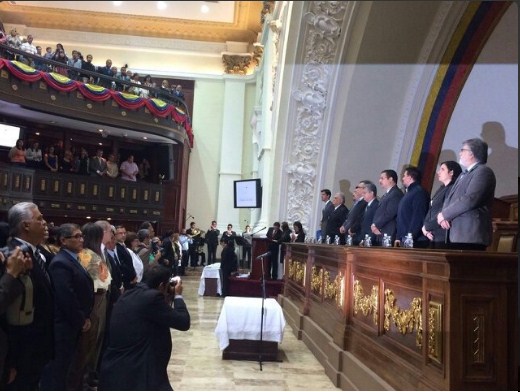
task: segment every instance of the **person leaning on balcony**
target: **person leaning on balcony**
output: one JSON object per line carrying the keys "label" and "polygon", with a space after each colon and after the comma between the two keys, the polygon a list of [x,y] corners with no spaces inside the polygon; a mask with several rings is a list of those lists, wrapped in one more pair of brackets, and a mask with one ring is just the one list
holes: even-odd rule
{"label": "person leaning on balcony", "polygon": [[10,162],[19,166],[26,166],[26,163],[25,150],[23,146],[24,143],[22,139],[18,139],[15,146],[11,148],[8,155]]}
{"label": "person leaning on balcony", "polygon": [[39,142],[35,141],[37,142],[33,142],[32,146],[28,148],[25,150],[25,154],[26,164],[30,167],[36,168],[41,167],[42,161],[43,159],[42,152],[39,146]]}
{"label": "person leaning on balcony", "polygon": [[119,170],[115,155],[116,154],[112,153],[108,155],[108,159],[106,162],[106,175],[111,178],[117,178],[119,175]]}
{"label": "person leaning on balcony", "polygon": [[121,167],[120,165],[121,178],[124,180],[132,181],[136,181],[136,177],[139,172],[139,169],[137,165],[134,161],[134,157],[133,155],[129,155],[126,161],[122,162]]}

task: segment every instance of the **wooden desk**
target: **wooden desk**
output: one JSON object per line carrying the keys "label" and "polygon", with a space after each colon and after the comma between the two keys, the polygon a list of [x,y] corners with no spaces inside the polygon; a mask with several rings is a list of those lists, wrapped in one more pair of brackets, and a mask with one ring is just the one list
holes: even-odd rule
{"label": "wooden desk", "polygon": [[270,298],[264,299],[264,312],[262,334],[262,339],[260,343],[260,332],[262,313],[262,298],[236,297],[227,296],[225,300],[215,330],[216,337],[219,341],[220,348],[223,352],[223,359],[254,360],[259,360],[261,348],[262,360],[267,361],[279,361],[278,352],[278,343],[282,342],[285,325],[285,320],[282,309],[276,300]]}

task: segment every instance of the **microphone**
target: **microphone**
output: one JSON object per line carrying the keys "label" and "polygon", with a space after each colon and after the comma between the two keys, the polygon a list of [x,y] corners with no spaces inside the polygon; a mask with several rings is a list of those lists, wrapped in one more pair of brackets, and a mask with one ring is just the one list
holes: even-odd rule
{"label": "microphone", "polygon": [[256,257],[256,259],[259,259],[264,257],[269,256],[271,255],[271,251],[269,251]]}

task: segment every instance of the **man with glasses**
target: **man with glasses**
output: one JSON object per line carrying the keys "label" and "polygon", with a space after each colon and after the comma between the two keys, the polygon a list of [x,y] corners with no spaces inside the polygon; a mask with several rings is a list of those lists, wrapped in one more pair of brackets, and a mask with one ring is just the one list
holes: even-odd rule
{"label": "man with glasses", "polygon": [[20,202],[11,207],[8,212],[8,221],[13,241],[8,245],[12,248],[25,246],[29,248],[33,266],[29,274],[33,287],[33,300],[34,310],[33,321],[28,325],[7,325],[10,347],[5,366],[9,373],[9,378],[14,380],[9,384],[9,390],[38,390],[43,368],[49,363],[52,358],[54,344],[53,340],[54,318],[54,290],[48,273],[45,266],[44,258],[37,249],[37,245],[42,243],[48,230],[47,225],[37,205],[31,202]]}
{"label": "man with glasses", "polygon": [[78,225],[74,224],[64,224],[60,226],[58,240],[62,249],[54,256],[49,268],[49,273],[52,278],[57,300],[55,309],[54,334],[55,347],[53,360],[45,370],[41,387],[45,390],[65,390],[67,385],[67,376],[78,346],[80,335],[88,331],[91,326],[90,314],[94,305],[94,284],[92,278],[78,260],[78,255],[83,248],[83,236]]}
{"label": "man with glasses", "polygon": [[485,250],[492,240],[492,228],[491,205],[493,201],[496,184],[496,178],[492,169],[486,166],[488,154],[488,144],[477,137],[463,142],[459,155],[459,163],[465,169],[455,182],[445,199],[442,210],[437,216],[437,221],[440,226],[449,231],[448,237],[451,244],[450,247],[456,249]]}
{"label": "man with glasses", "polygon": [[340,233],[354,237],[356,233],[360,232],[361,226],[361,222],[363,218],[364,212],[367,204],[363,197],[367,184],[372,182],[368,180],[362,180],[357,185],[352,193],[354,203],[352,208],[349,212],[346,219],[340,228]]}

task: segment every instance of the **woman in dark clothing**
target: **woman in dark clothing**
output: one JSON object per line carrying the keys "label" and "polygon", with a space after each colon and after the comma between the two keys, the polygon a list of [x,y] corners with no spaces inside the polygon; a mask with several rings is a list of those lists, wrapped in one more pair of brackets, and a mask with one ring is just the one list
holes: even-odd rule
{"label": "woman in dark clothing", "polygon": [[462,170],[459,164],[454,161],[446,161],[441,163],[437,172],[438,180],[443,183],[431,200],[430,204],[430,208],[425,217],[422,229],[423,234],[430,240],[430,247],[435,248],[445,248],[448,241],[448,231],[442,228],[437,222],[437,215],[442,209],[445,198],[450,191],[458,176],[461,174]]}
{"label": "woman in dark clothing", "polygon": [[303,229],[302,225],[300,221],[295,221],[293,224],[294,231],[291,235],[291,238],[292,242],[299,242],[303,243],[305,240],[305,233]]}

